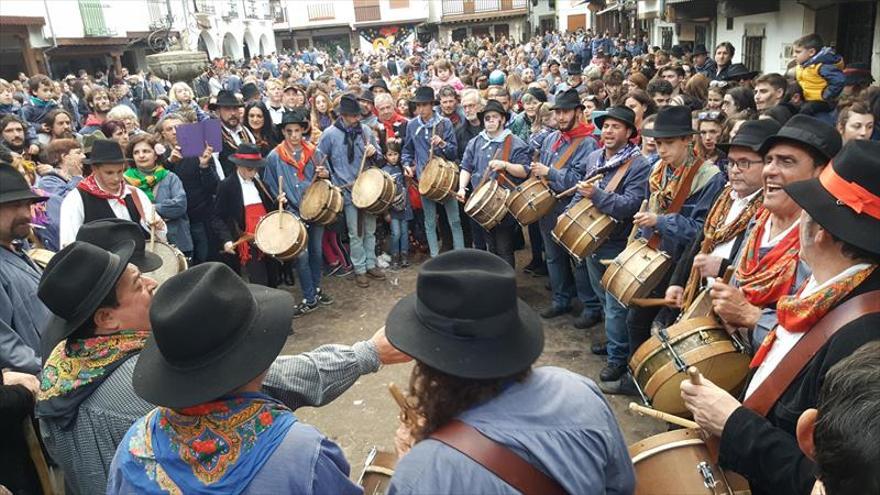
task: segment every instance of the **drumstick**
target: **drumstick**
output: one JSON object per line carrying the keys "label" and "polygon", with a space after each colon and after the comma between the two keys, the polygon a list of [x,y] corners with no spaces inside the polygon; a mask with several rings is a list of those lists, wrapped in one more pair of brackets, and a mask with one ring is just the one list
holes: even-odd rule
{"label": "drumstick", "polygon": [[692,384],[697,385],[702,385],[702,377],[698,369],[694,366],[687,367],[687,374]]}
{"label": "drumstick", "polygon": [[[473,191],[477,191],[484,184],[488,178],[491,172],[487,164],[487,168],[481,179],[476,187]],[[496,160],[500,156],[501,148],[499,147],[495,152],[494,156],[493,156],[492,160]]]}
{"label": "drumstick", "polygon": [[245,242],[248,242],[254,239],[254,235],[252,234],[244,234],[244,235],[240,237],[240,238],[233,242],[231,247],[234,248],[241,244]]}
{"label": "drumstick", "polygon": [[579,182],[570,188],[569,188],[554,196],[558,199],[567,196],[571,194],[579,188],[599,181],[603,178],[603,174],[599,174],[585,181]]}
{"label": "drumstick", "polygon": [[630,304],[635,306],[642,307],[650,307],[671,306],[671,303],[665,299],[661,298],[633,298],[630,302]]}
{"label": "drumstick", "polygon": [[501,172],[498,176],[507,184],[512,188],[516,189],[517,185],[509,178],[508,178],[506,174],[502,173]]}
{"label": "drumstick", "polygon": [[35,430],[31,421],[30,415],[24,419],[23,430],[28,450],[29,455],[37,471],[39,482],[44,493],[48,494],[52,494],[56,493],[52,484],[47,462],[44,455]]}
{"label": "drumstick", "polygon": [[278,228],[281,229],[282,227],[282,216],[281,214],[283,210],[283,202],[279,199],[283,192],[282,190],[283,184],[283,177],[279,172],[278,181],[278,193],[279,197],[278,202]]}
{"label": "drumstick", "polygon": [[155,207],[153,207],[151,215],[150,234],[150,251],[155,253],[155,236],[156,238],[155,232],[156,214]]}
{"label": "drumstick", "polygon": [[429,140],[429,157],[428,162],[430,162],[433,158],[434,151],[434,147],[432,143],[430,142],[432,141],[435,134],[436,126],[437,126],[437,122],[435,122],[432,126],[431,134],[431,138]]}
{"label": "drumstick", "polygon": [[358,177],[362,171],[364,167],[365,163],[367,157],[366,148],[369,144],[367,136],[364,134],[363,138],[364,140],[364,150],[361,162],[359,168]]}
{"label": "drumstick", "polygon": [[407,402],[406,397],[402,392],[397,386],[396,384],[392,382],[388,385],[389,391],[392,396],[397,403],[399,407],[407,422],[410,422],[412,413],[410,404]]}
{"label": "drumstick", "polygon": [[[633,242],[636,236],[639,227],[634,222],[633,227],[627,240],[627,245]],[[647,199],[642,201],[638,213],[642,213],[646,211],[648,203]]]}
{"label": "drumstick", "polygon": [[639,414],[668,422],[668,423],[683,427],[685,428],[698,429],[699,425],[695,422],[670,414],[640,405],[634,402],[630,402],[629,407],[630,410]]}

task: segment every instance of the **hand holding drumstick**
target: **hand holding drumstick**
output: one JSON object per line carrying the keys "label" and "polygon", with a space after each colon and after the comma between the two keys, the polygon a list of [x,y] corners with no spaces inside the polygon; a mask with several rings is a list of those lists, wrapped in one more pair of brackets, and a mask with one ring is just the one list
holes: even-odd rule
{"label": "hand holding drumstick", "polygon": [[734,411],[740,407],[741,403],[727,392],[701,375],[694,366],[687,369],[690,380],[683,380],[680,386],[682,398],[687,408],[692,412],[695,422],[704,430],[712,435],[720,437],[727,421]]}

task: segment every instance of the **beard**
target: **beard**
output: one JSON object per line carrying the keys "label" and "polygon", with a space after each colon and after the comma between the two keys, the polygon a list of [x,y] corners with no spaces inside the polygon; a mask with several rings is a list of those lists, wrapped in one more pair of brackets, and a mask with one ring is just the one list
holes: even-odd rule
{"label": "beard", "polygon": [[240,124],[240,118],[236,115],[237,116],[232,116],[227,119],[221,119],[222,123],[229,129],[233,129],[237,128]]}

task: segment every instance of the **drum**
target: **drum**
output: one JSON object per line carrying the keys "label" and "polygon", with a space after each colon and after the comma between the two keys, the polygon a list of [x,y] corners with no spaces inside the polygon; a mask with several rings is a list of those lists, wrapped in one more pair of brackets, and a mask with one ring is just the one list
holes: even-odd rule
{"label": "drum", "polygon": [[352,188],[352,202],[356,208],[364,210],[368,213],[378,215],[383,213],[388,210],[394,198],[395,188],[394,181],[388,173],[378,168],[370,168],[362,171],[356,179]]}
{"label": "drum", "polygon": [[56,252],[41,248],[33,248],[26,252],[27,256],[37,265],[44,270],[52,258]]}
{"label": "drum", "polygon": [[617,224],[616,220],[608,215],[601,213],[595,205],[588,199],[584,198],[565,212],[557,222],[551,234],[553,238],[562,246],[579,262],[593,253],[598,247],[604,243],[611,234]]}
{"label": "drum", "polygon": [[419,191],[421,195],[436,202],[442,202],[455,194],[458,180],[458,167],[455,163],[447,161],[442,158],[435,156],[428,163],[419,178]]}
{"label": "drum", "polygon": [[387,493],[396,464],[398,460],[396,455],[388,452],[380,451],[374,446],[366,458],[364,470],[358,480],[358,484],[363,487],[365,495],[383,495]]}
{"label": "drum", "polygon": [[503,187],[496,180],[490,180],[485,182],[476,189],[468,200],[465,206],[465,213],[472,218],[486,230],[490,230],[496,226],[504,217],[508,213],[507,202],[511,191]]}
{"label": "drum", "polygon": [[303,220],[307,222],[322,225],[327,225],[333,223],[343,208],[344,203],[342,194],[340,189],[332,184],[329,180],[323,179],[319,180],[315,180],[305,191],[300,204],[300,213]]}
{"label": "drum", "polygon": [[557,200],[555,196],[547,185],[539,179],[532,177],[520,184],[515,189],[510,195],[508,202],[508,208],[510,212],[520,225],[525,226],[535,222],[552,211],[556,204]]}
{"label": "drum", "polygon": [[654,409],[680,416],[690,415],[680,395],[679,384],[688,378],[686,371],[689,366],[694,366],[709,380],[735,395],[744,383],[749,369],[750,358],[739,341],[734,339],[713,317],[699,317],[682,321],[659,331],[657,335],[652,336],[637,349],[629,363],[635,382]]}
{"label": "drum", "polygon": [[285,261],[292,259],[299,255],[306,248],[308,236],[305,224],[290,211],[276,211],[264,215],[256,225],[254,237],[254,241],[258,249],[264,253]]}
{"label": "drum", "polygon": [[697,429],[681,429],[667,432],[652,436],[629,446],[629,451],[634,467],[636,479],[635,495],[693,495],[750,494],[750,489],[746,479],[731,471],[724,471],[712,460],[706,444]]}
{"label": "drum", "polygon": [[143,274],[157,281],[160,285],[170,278],[188,268],[188,264],[185,257],[182,252],[173,245],[157,240],[152,244],[148,239],[146,242],[145,251],[154,253],[162,259],[162,266],[156,270]]}
{"label": "drum", "polygon": [[672,264],[670,258],[666,253],[650,247],[645,239],[637,239],[628,245],[608,266],[601,281],[603,287],[625,306],[629,306],[630,301],[634,298],[644,298],[655,288]]}

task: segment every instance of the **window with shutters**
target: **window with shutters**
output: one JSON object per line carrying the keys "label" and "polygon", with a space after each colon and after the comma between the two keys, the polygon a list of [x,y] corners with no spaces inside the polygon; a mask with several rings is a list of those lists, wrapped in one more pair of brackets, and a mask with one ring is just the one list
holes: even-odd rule
{"label": "window with shutters", "polygon": [[112,36],[113,32],[107,28],[104,16],[103,7],[100,0],[79,0],[78,4],[83,25],[84,33],[85,37],[103,37]]}
{"label": "window with shutters", "polygon": [[390,0],[390,5],[389,5],[391,9],[401,9],[408,8],[410,3],[409,0]]}
{"label": "window with shutters", "polygon": [[765,25],[754,25],[746,24],[743,42],[743,56],[742,63],[750,70],[761,70],[763,66],[762,53],[763,55],[763,43],[765,36]]}

